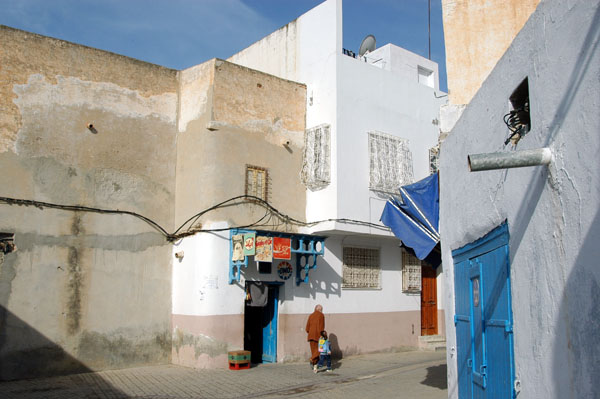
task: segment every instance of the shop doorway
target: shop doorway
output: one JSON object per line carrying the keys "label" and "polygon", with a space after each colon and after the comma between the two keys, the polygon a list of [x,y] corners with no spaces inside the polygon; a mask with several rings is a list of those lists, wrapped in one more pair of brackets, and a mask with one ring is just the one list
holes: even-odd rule
{"label": "shop doorway", "polygon": [[279,284],[274,283],[246,281],[246,294],[244,320],[244,350],[251,351],[251,363],[274,363],[277,359],[277,335],[278,313]]}

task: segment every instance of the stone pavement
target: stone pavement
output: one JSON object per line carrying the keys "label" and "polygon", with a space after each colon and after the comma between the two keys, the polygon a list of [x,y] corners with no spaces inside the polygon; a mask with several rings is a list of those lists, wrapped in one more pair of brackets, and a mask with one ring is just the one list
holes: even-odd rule
{"label": "stone pavement", "polygon": [[363,355],[344,358],[333,364],[333,373],[322,372],[314,374],[307,363],[262,364],[254,366],[250,369],[237,371],[224,369],[199,370],[172,365],[152,366],[39,379],[4,382],[0,383],[0,398],[46,398],[50,399],[81,398],[274,398],[282,397],[291,398],[398,398],[438,399],[447,398],[445,352],[411,351]]}

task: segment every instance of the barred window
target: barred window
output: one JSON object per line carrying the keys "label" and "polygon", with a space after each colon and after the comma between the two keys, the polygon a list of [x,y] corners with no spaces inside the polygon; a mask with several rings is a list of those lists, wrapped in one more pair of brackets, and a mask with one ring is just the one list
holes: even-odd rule
{"label": "barred window", "polygon": [[438,171],[439,167],[439,143],[438,145],[429,149],[429,169],[430,175],[435,173]]}
{"label": "barred window", "polygon": [[303,158],[303,164],[301,172],[301,180],[309,189],[313,191],[321,189],[327,186],[330,182],[330,125],[322,124],[305,131],[305,138]]}
{"label": "barred window", "polygon": [[421,291],[421,261],[415,256],[403,250],[402,253],[403,253],[402,260],[403,258],[402,271],[402,292],[412,292],[417,293]]}
{"label": "barred window", "polygon": [[268,173],[267,169],[255,166],[246,165],[246,189],[245,191],[246,195],[254,196],[263,199],[264,201],[268,201]]}
{"label": "barred window", "polygon": [[379,249],[362,248],[354,247],[343,247],[343,273],[342,288],[380,288],[380,276]]}
{"label": "barred window", "polygon": [[412,155],[408,146],[408,140],[380,132],[369,132],[370,175],[370,189],[387,193],[397,193],[400,186],[412,183],[413,179],[413,174]]}

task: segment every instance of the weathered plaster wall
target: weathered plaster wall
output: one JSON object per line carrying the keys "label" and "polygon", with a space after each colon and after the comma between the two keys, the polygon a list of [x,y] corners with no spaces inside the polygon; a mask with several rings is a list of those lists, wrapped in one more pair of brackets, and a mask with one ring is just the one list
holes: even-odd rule
{"label": "weathered plaster wall", "polygon": [[[168,230],[172,229],[174,212],[177,93],[177,72],[117,55],[5,27],[0,27],[0,171],[0,192],[2,196],[62,204],[134,211],[149,217]],[[146,223],[127,215],[112,215],[0,204],[0,231],[14,232],[17,251],[6,255],[0,265],[0,326],[0,380],[94,369],[105,369],[143,364],[164,363],[170,361],[170,303],[171,249],[162,235]],[[94,129],[86,128],[92,122]]]}
{"label": "weathered plaster wall", "polygon": [[[441,160],[441,233],[446,285],[449,392],[452,398],[458,397],[454,322],[454,268],[450,251],[475,240],[507,219],[510,235],[509,244],[516,376],[521,386],[519,397],[580,398],[598,397],[599,321],[600,275],[598,266],[600,234],[600,178],[597,159],[600,148],[600,83],[598,79],[600,75],[600,5],[598,1],[543,1],[518,35],[466,109],[442,147]],[[529,83],[532,129],[518,144],[518,149],[550,147],[554,157],[550,166],[468,173],[467,154],[511,150],[502,146],[508,132],[501,118],[508,110],[508,97],[526,76]]]}
{"label": "weathered plaster wall", "polygon": [[497,62],[535,9],[540,0],[442,0],[443,17],[449,97],[451,104],[467,104],[475,94]]}
{"label": "weathered plaster wall", "polygon": [[[181,88],[182,98],[181,115],[193,115],[179,122],[177,194],[177,224],[182,223],[191,216],[227,199],[245,194],[246,164],[268,169],[269,184],[268,202],[293,218],[303,220],[306,207],[306,201],[299,175],[302,163],[302,153],[305,118],[306,89],[303,85],[220,60],[213,60],[182,72]],[[198,222],[207,225],[215,221],[226,221],[232,226],[248,225],[264,216],[265,209],[255,204],[227,208],[211,212],[200,218]],[[279,225],[272,229],[291,229],[291,225]],[[196,111],[189,111],[188,106]]]}

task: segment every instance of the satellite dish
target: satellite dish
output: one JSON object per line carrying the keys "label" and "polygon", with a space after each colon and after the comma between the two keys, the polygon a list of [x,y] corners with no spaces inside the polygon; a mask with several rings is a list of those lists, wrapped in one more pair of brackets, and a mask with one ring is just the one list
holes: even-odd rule
{"label": "satellite dish", "polygon": [[370,52],[374,51],[376,47],[376,40],[374,36],[372,35],[367,35],[363,40],[360,46],[359,51],[359,58]]}

